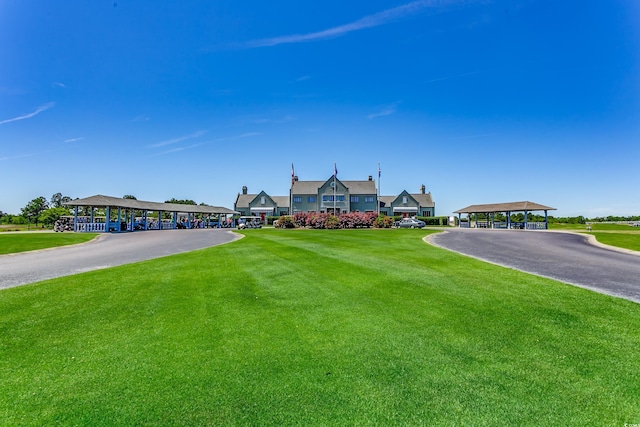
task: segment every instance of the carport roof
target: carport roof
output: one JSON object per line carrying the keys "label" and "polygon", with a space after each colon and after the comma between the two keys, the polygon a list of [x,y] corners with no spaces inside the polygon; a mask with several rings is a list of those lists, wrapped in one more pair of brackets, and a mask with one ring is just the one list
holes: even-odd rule
{"label": "carport roof", "polygon": [[481,213],[504,212],[532,211],[547,210],[557,210],[554,208],[528,201],[522,201],[520,202],[499,203],[493,204],[486,204],[472,205],[453,212],[456,213]]}
{"label": "carport roof", "polygon": [[223,207],[199,205],[193,205],[169,203],[153,202],[99,195],[96,195],[85,198],[72,200],[63,204],[70,206],[83,206],[106,207],[106,206],[141,210],[173,212],[190,213],[219,214],[238,214],[239,212]]}

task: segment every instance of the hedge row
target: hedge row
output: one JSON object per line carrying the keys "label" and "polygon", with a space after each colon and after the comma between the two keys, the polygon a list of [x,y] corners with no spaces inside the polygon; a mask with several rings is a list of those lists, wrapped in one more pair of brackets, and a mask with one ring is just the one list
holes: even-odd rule
{"label": "hedge row", "polygon": [[[270,222],[277,221],[276,227],[281,228],[300,228],[329,229],[346,228],[344,229],[363,228],[389,228],[393,227],[394,223],[401,220],[402,216],[395,216],[391,217],[377,214],[373,212],[366,213],[349,213],[336,216],[332,214],[322,213],[296,213],[292,216],[269,217]],[[444,216],[438,217],[418,217],[416,218],[423,221],[428,225],[448,225],[448,217]]]}
{"label": "hedge row", "polygon": [[304,228],[302,227],[317,229],[336,229],[341,228],[345,229],[366,228],[374,227],[381,228],[389,228],[393,226],[393,218],[389,217],[379,216],[372,211],[367,213],[349,213],[336,216],[332,214],[322,213],[297,213],[293,216],[282,216],[277,219],[276,227],[281,228]]}

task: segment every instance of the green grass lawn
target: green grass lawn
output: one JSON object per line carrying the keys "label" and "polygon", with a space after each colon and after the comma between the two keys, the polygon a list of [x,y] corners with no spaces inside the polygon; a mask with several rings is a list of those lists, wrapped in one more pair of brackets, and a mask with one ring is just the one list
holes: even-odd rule
{"label": "green grass lawn", "polygon": [[584,232],[595,236],[596,240],[604,244],[632,250],[636,251],[640,251],[640,227],[632,227],[628,225],[620,224],[603,224],[595,223],[591,225],[592,230],[588,231],[586,224],[550,224],[550,229],[557,230],[563,230],[580,232]]}
{"label": "green grass lawn", "polygon": [[640,232],[592,232],[588,234],[594,235],[599,242],[609,245],[619,247],[636,251],[640,251]]}
{"label": "green grass lawn", "polygon": [[245,239],[214,248],[0,291],[0,425],[396,425],[595,426],[640,423],[640,305],[474,260],[423,243],[421,230],[261,230],[244,230]]}
{"label": "green grass lawn", "polygon": [[4,233],[0,234],[0,255],[41,249],[87,242],[98,236],[94,233],[54,233],[38,232],[36,233]]}

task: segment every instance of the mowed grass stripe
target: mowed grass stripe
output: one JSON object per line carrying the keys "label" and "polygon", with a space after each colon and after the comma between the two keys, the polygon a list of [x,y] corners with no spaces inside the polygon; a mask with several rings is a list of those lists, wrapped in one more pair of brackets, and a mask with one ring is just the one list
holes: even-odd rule
{"label": "mowed grass stripe", "polygon": [[424,230],[274,230],[245,230],[245,238],[228,245],[7,290],[0,292],[0,423],[7,425],[77,424],[82,425],[341,425],[350,424],[453,425],[607,425],[639,422],[640,311],[637,304],[488,264],[426,245],[421,239]]}

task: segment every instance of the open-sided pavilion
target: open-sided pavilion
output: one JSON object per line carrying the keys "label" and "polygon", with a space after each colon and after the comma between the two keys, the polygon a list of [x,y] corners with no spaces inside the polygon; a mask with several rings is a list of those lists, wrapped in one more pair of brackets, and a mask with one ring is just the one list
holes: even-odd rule
{"label": "open-sided pavilion", "polygon": [[[153,202],[99,195],[76,199],[63,204],[74,207],[74,231],[81,232],[114,232],[141,230],[155,230],[185,228],[192,228],[196,224],[204,226],[220,226],[221,217],[229,215],[238,214],[238,212],[224,207]],[[88,214],[84,216],[79,216],[79,207],[88,208]],[[95,209],[104,209],[104,214],[100,216],[95,215]],[[216,221],[211,221],[211,216],[217,216]],[[164,213],[169,213],[170,218],[165,218]],[[196,220],[197,215],[201,218]]]}
{"label": "open-sided pavilion", "polygon": [[[472,205],[453,212],[458,214],[459,223],[459,227],[466,228],[471,227],[471,218],[474,217],[476,228],[526,229],[530,230],[541,229],[548,229],[548,211],[557,209],[528,201],[521,202],[516,202]],[[528,222],[528,212],[544,211],[545,222]],[[511,218],[511,213],[524,212],[524,220],[515,222]],[[503,213],[506,217],[506,221],[495,221],[496,213]],[[478,214],[485,214],[485,220],[478,222]],[[467,221],[462,221],[462,214],[467,214]]]}

